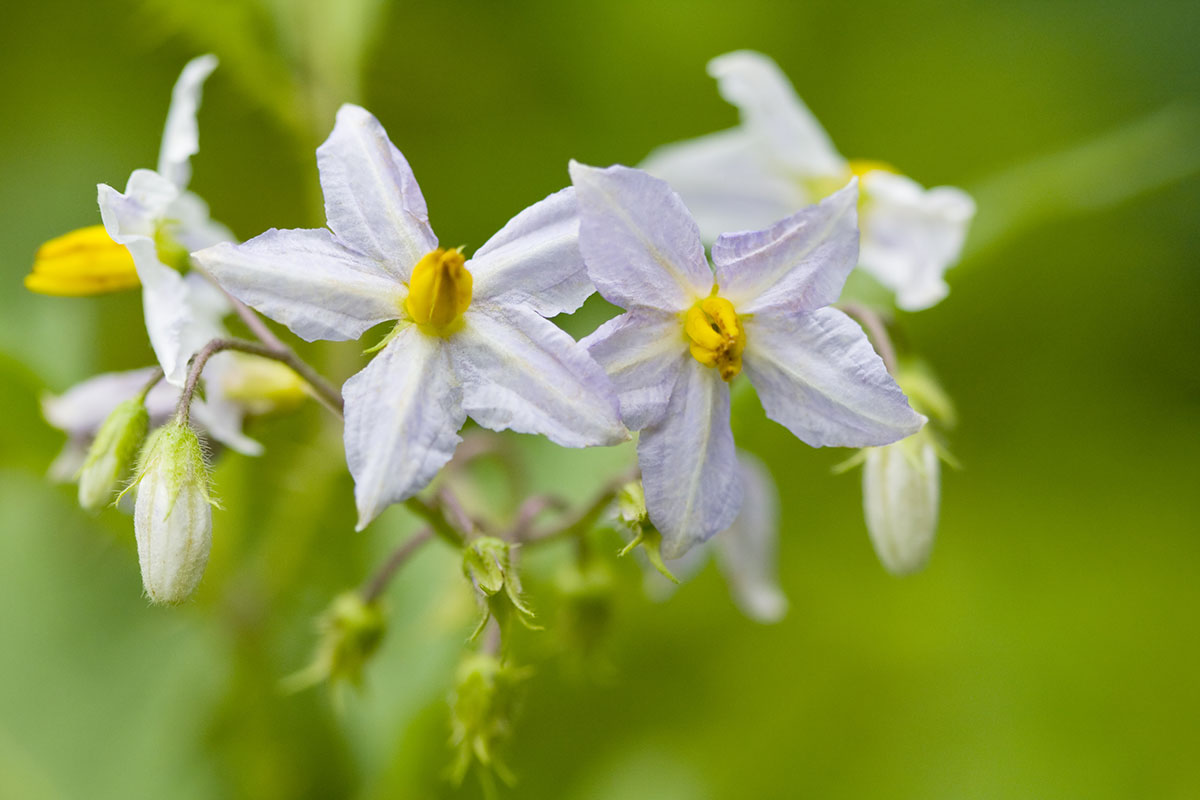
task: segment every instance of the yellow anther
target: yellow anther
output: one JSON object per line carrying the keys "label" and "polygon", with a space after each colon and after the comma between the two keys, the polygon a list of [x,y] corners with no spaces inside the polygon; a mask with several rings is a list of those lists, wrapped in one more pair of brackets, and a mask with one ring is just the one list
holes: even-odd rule
{"label": "yellow anther", "polygon": [[409,293],[405,303],[407,312],[416,323],[442,331],[455,322],[469,306],[472,298],[473,278],[465,266],[465,258],[459,250],[438,248],[426,255],[414,266],[409,283]]}
{"label": "yellow anther", "polygon": [[896,174],[897,170],[891,165],[883,161],[867,159],[853,159],[848,162],[848,168],[851,175],[859,177],[861,179],[870,172],[875,171],[879,171]]}
{"label": "yellow anther", "polygon": [[740,373],[742,366],[741,357],[746,345],[745,334],[736,312],[729,301],[718,296],[712,296],[701,301],[686,312],[684,323],[685,333],[690,341],[689,348],[691,354],[700,364],[716,368],[724,380],[730,381]]}
{"label": "yellow anther", "polygon": [[25,288],[38,293],[63,296],[87,296],[134,288],[140,285],[133,260],[126,247],[115,242],[110,238],[101,224],[80,229],[48,241],[37,252],[32,271],[24,278]]}

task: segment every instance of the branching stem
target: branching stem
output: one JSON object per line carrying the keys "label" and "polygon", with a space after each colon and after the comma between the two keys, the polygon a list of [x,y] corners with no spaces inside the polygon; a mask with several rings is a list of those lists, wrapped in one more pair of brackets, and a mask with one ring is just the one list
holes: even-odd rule
{"label": "branching stem", "polygon": [[378,599],[386,589],[397,572],[422,546],[433,538],[434,532],[431,527],[425,527],[410,537],[398,547],[394,551],[364,586],[361,593],[364,602],[371,603]]}

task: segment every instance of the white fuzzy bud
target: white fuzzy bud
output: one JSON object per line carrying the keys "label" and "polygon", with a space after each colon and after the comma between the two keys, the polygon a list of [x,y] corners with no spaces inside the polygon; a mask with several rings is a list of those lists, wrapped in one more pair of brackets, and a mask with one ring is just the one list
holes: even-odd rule
{"label": "white fuzzy bud", "polygon": [[106,505],[123,478],[130,469],[145,436],[149,423],[149,414],[142,400],[138,397],[120,403],[109,415],[99,429],[89,448],[78,478],[78,498],[81,506],[88,511],[97,512]]}
{"label": "white fuzzy bud", "polygon": [[863,478],[864,507],[867,526],[875,550],[884,567],[893,574],[902,575],[918,571],[926,564],[932,549],[938,523],[940,470],[937,450],[927,430],[922,431],[891,445],[866,450]]}
{"label": "white fuzzy bud", "polygon": [[211,505],[208,473],[197,436],[188,425],[173,421],[154,432],[145,446],[138,480],[134,519],[139,561],[145,590],[152,603],[177,604],[189,599],[203,575],[211,547]]}

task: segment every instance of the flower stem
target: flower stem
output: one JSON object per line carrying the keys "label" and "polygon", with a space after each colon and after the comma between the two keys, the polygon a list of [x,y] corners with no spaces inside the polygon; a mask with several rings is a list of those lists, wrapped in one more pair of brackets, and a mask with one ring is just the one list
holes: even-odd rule
{"label": "flower stem", "polygon": [[343,416],[343,402],[340,392],[329,383],[289,348],[282,345],[280,349],[268,344],[236,339],[213,339],[206,344],[193,359],[176,411],[177,418],[184,423],[188,423],[191,403],[206,363],[214,355],[225,350],[233,350],[274,360],[286,365],[298,374],[311,388],[315,397],[324,405],[339,416]]}
{"label": "flower stem", "polygon": [[434,534],[432,527],[425,527],[410,537],[395,550],[364,586],[360,593],[365,603],[372,603],[380,597],[402,565],[408,561],[422,546],[433,538]]}

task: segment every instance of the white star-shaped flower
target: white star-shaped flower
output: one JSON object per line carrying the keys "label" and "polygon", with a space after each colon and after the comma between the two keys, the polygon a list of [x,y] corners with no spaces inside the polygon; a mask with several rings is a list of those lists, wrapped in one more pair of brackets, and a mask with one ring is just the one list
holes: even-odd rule
{"label": "white star-shaped flower", "polygon": [[233,239],[228,229],[210,219],[207,204],[186,188],[191,176],[190,157],[198,151],[198,128],[196,119],[203,83],[216,67],[217,58],[206,54],[187,63],[174,87],[156,170],[139,169],[130,174],[124,194],[103,183],[98,186],[98,199],[105,229],[112,239],[130,250],[143,291],[144,320],[152,347],[169,383],[182,387],[190,358],[208,342],[211,329],[197,313],[197,308],[216,309],[221,317],[231,310],[226,299],[204,276],[194,273],[185,274],[188,252]]}
{"label": "white star-shaped flower", "polygon": [[458,433],[468,415],[488,429],[544,434],[558,444],[571,447],[614,444],[629,438],[619,419],[615,394],[604,372],[572,338],[544,317],[576,310],[593,290],[578,251],[578,220],[573,189],[567,188],[522,211],[467,261],[456,249],[442,249],[429,225],[425,201],[406,160],[371,113],[348,104],[339,110],[332,135],[316,152],[329,229],[269,231],[241,245],[222,244],[193,255],[232,294],[306,339],[353,340],[381,321],[398,320],[382,351],[344,386],[346,455],[354,482],[361,529],[391,503],[403,501],[424,487],[450,458],[461,439]]}
{"label": "white star-shaped flower", "polygon": [[741,111],[741,126],[657,149],[641,164],[642,168],[668,181],[693,212],[706,241],[713,241],[721,232],[762,228],[842,187],[852,174],[860,177],[862,194],[860,266],[895,293],[898,307],[917,311],[938,303],[948,292],[943,273],[958,260],[975,207],[969,195],[953,187],[924,188],[879,161],[847,161],[836,150],[826,132],[798,96],[785,75],[771,59],[754,51],[739,51],[717,57],[707,65],[723,97]]}
{"label": "white star-shaped flower", "polygon": [[925,419],[914,411],[857,324],[829,304],[836,300],[857,258],[856,180],[817,205],[788,216],[767,230],[720,235],[711,251],[716,273],[708,266],[697,225],[676,193],[664,181],[623,165],[599,169],[571,163],[581,218],[580,245],[589,273],[601,295],[628,312],[604,324],[582,342],[610,374],[618,390],[622,418],[631,429],[641,429],[638,451],[649,517],[664,537],[663,556],[673,559],[730,525],[738,513],[743,493],[730,425],[730,382],[745,370],[769,416],[811,446],[862,446],[886,444],[918,431]]}

